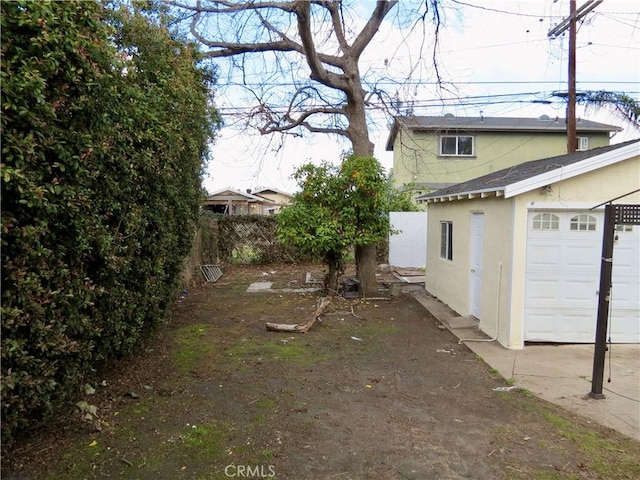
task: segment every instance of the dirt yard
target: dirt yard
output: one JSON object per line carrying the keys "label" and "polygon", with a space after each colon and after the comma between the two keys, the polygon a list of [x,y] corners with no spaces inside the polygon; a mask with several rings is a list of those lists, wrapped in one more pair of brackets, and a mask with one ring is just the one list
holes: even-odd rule
{"label": "dirt yard", "polygon": [[112,366],[104,375],[92,380],[95,393],[78,399],[95,406],[103,430],[96,432],[77,415],[68,417],[33,435],[3,457],[3,477],[16,480],[91,479],[194,479],[203,480],[276,478],[282,480],[347,479],[640,479],[640,443],[537,399],[526,391],[493,391],[509,384],[453,337],[410,294],[393,299],[337,300],[306,335],[266,331],[265,322],[292,323],[303,321],[315,308],[320,294],[283,292],[246,293],[251,282],[274,281],[272,290],[305,287],[305,273],[311,269],[319,276],[318,266],[231,267],[218,282],[190,290],[173,308],[170,321],[146,341],[142,353]]}

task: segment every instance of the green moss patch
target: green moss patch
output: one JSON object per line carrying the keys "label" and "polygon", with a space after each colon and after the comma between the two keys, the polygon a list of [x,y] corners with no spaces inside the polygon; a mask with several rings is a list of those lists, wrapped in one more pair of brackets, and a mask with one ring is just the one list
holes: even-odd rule
{"label": "green moss patch", "polygon": [[206,337],[207,330],[207,326],[203,324],[195,324],[180,328],[175,333],[175,341],[177,345],[174,355],[177,367],[182,371],[187,371],[196,367],[198,363],[211,354],[214,350],[213,345]]}

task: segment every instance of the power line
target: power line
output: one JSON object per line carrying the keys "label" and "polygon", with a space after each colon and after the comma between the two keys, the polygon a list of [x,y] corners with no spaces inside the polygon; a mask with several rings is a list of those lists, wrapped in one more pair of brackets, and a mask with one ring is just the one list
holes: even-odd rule
{"label": "power line", "polygon": [[507,15],[511,15],[521,17],[526,17],[540,19],[550,19],[554,18],[553,16],[543,15],[537,15],[520,13],[511,11],[501,10],[493,8],[477,5],[456,0],[450,0],[454,3],[459,5],[477,9],[480,10],[493,12]]}
{"label": "power line", "polygon": [[[407,85],[414,86],[436,86],[441,85],[445,86],[468,85],[528,85],[532,84],[549,85],[554,85],[560,83],[560,81],[549,80],[541,81],[460,81],[442,82],[432,81],[410,80],[397,81],[389,80],[369,81],[369,83],[377,85],[398,86],[403,86]],[[294,82],[262,82],[250,83],[246,82],[240,83],[230,82],[223,85],[219,85],[219,87],[233,86],[250,88],[263,86],[265,87],[288,86],[296,87],[302,85],[302,83],[298,84]],[[577,81],[577,84],[622,85],[638,85],[638,79],[626,81],[622,80],[583,80]]]}

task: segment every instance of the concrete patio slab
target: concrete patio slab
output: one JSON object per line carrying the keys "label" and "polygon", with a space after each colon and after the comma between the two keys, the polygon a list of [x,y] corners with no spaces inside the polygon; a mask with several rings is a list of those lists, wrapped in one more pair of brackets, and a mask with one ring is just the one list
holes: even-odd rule
{"label": "concrete patio slab", "polygon": [[273,284],[273,282],[252,282],[247,289],[247,292],[251,293],[252,292],[261,292],[270,290]]}
{"label": "concrete patio slab", "polygon": [[596,422],[640,441],[640,344],[613,344],[606,355],[603,393],[605,399],[594,399],[588,396],[591,388],[594,348],[594,344],[553,344],[527,345],[523,350],[510,350],[491,340],[470,321],[470,317],[462,317],[425,291],[412,290],[411,294],[438,320],[490,366],[498,371],[505,379],[545,400],[561,406]]}

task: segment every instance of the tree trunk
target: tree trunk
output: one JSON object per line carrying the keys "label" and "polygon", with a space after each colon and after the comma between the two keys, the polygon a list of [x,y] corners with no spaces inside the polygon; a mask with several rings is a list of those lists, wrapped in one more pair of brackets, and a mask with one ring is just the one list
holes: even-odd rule
{"label": "tree trunk", "polygon": [[328,272],[325,276],[324,281],[324,285],[325,295],[333,297],[337,295],[339,290],[339,286],[338,282],[340,277],[344,272],[344,261],[340,252],[332,251],[325,255],[324,261],[328,268]]}
{"label": "tree trunk", "polygon": [[[372,157],[374,153],[374,145],[369,139],[369,133],[364,105],[364,92],[361,87],[360,76],[356,62],[352,67],[353,78],[359,79],[353,85],[351,92],[347,93],[347,108],[349,121],[348,134],[352,144],[354,155]],[[376,268],[376,244],[357,246],[355,253],[357,269],[357,275],[359,282],[359,292],[361,296],[377,296],[378,292],[375,274]]]}
{"label": "tree trunk", "polygon": [[355,253],[357,266],[357,274],[359,282],[359,291],[362,297],[374,297],[379,295],[375,274],[376,268],[376,245],[373,244],[356,247]]}
{"label": "tree trunk", "polygon": [[328,264],[329,270],[325,277],[325,294],[332,297],[337,295],[338,291],[338,267],[335,263],[331,262]]}

